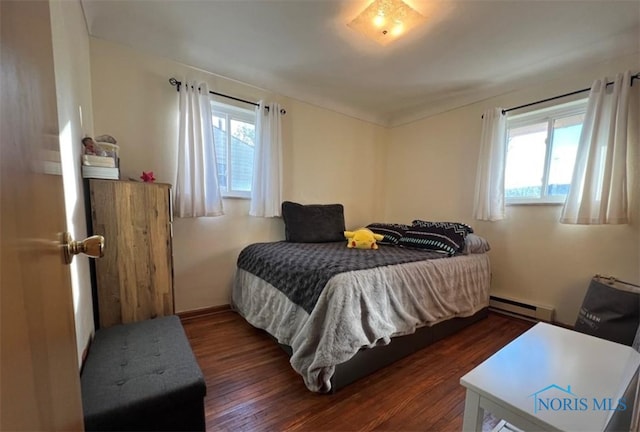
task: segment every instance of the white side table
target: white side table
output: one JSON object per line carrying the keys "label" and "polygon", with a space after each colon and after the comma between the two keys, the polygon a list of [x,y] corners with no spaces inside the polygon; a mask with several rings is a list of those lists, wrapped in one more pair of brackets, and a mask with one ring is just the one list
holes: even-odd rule
{"label": "white side table", "polygon": [[461,378],[460,382],[466,389],[466,395],[463,427],[464,431],[482,431],[484,409],[522,430],[569,431],[604,431],[614,416],[627,416],[628,420],[634,404],[638,368],[640,364],[640,355],[630,347],[544,323],[539,323]]}

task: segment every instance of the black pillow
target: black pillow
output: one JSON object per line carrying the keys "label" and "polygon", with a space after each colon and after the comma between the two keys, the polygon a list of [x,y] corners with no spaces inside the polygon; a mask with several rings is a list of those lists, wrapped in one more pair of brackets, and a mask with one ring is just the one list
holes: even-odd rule
{"label": "black pillow", "polygon": [[436,222],[420,220],[413,220],[411,225],[415,227],[428,228],[438,228],[451,229],[464,235],[465,236],[468,234],[475,233],[472,227],[466,224],[458,222]]}
{"label": "black pillow", "polygon": [[434,250],[449,253],[447,254],[452,255],[463,250],[466,238],[469,233],[468,230],[472,230],[470,226],[461,223],[439,222],[414,221],[414,225],[407,230],[404,235],[399,241],[399,245],[413,248]]}
{"label": "black pillow", "polygon": [[288,201],[282,202],[282,215],[285,225],[285,234],[286,240],[290,242],[307,243],[314,243],[329,242],[345,240],[344,233],[345,229],[344,214],[344,209],[342,204],[331,204],[323,205],[319,204],[305,205]]}
{"label": "black pillow", "polygon": [[384,236],[383,240],[376,242],[380,244],[384,244],[397,245],[400,239],[409,228],[411,227],[405,224],[383,223],[373,223],[366,226],[366,227],[376,234],[379,234]]}

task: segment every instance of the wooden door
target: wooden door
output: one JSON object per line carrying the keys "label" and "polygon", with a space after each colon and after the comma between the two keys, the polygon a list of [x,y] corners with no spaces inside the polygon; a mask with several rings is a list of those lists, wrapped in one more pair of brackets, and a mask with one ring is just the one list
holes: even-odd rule
{"label": "wooden door", "polygon": [[59,234],[66,229],[62,177],[56,167],[59,144],[49,5],[48,1],[16,1],[0,0],[0,140],[0,228],[0,304],[0,430],[81,430],[83,426],[74,324],[73,304],[69,268],[63,264]]}

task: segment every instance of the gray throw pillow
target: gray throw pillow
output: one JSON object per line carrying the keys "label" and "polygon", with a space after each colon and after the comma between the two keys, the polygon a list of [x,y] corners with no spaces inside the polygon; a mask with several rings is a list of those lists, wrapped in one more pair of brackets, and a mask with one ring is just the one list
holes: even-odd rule
{"label": "gray throw pillow", "polygon": [[465,244],[463,250],[463,254],[477,254],[484,253],[488,252],[491,248],[489,242],[484,238],[480,236],[473,234],[468,234],[465,239]]}
{"label": "gray throw pillow", "polygon": [[304,205],[294,202],[286,201],[282,203],[282,215],[285,225],[285,234],[286,240],[290,242],[307,243],[317,243],[339,241],[345,240],[344,233],[345,229],[344,214],[344,209],[342,204],[318,204]]}

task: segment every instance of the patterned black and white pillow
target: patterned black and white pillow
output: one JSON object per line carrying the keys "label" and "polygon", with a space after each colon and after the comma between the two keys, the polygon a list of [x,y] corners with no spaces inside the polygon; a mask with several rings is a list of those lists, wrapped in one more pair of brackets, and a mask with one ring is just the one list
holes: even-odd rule
{"label": "patterned black and white pillow", "polygon": [[464,235],[475,233],[472,227],[466,224],[458,222],[438,222],[419,220],[412,220],[412,227],[431,228],[437,228],[452,229],[456,232],[465,233]]}
{"label": "patterned black and white pillow", "polygon": [[432,222],[428,221],[414,220],[412,226],[406,231],[404,235],[399,241],[399,245],[406,247],[434,250],[444,252],[450,255],[460,252],[464,249],[465,244],[465,240],[468,234],[473,232],[473,229],[468,225],[462,223],[452,222]]}
{"label": "patterned black and white pillow", "polygon": [[379,234],[384,236],[383,240],[376,242],[380,244],[398,245],[399,241],[407,230],[410,229],[410,226],[405,224],[385,223],[373,223],[366,226],[366,227],[376,234]]}

